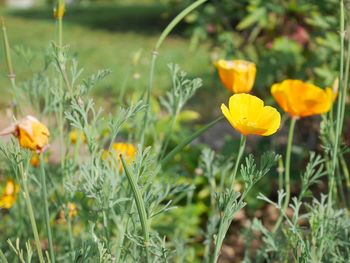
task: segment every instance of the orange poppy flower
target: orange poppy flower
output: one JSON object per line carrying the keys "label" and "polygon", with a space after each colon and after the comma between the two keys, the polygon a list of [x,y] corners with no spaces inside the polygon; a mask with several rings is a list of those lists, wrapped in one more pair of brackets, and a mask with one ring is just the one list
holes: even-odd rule
{"label": "orange poppy flower", "polygon": [[215,64],[219,74],[220,79],[222,83],[230,92],[237,93],[247,93],[251,91],[253,87],[255,81],[256,73],[256,66],[254,63],[242,60],[234,60],[230,61],[226,60],[218,60]]}
{"label": "orange poppy flower", "polygon": [[272,95],[282,109],[286,112],[293,117],[304,117],[321,114],[328,112],[331,108],[332,104],[336,97],[336,93],[330,88],[322,89],[312,84],[308,83],[298,80],[286,80],[282,82],[275,84],[271,87],[271,91]]}
{"label": "orange poppy flower", "polygon": [[24,118],[8,128],[0,132],[0,135],[4,135],[13,134],[18,138],[20,146],[37,152],[38,153],[42,153],[48,146],[48,139],[50,134],[46,126],[33,117],[28,115]]}

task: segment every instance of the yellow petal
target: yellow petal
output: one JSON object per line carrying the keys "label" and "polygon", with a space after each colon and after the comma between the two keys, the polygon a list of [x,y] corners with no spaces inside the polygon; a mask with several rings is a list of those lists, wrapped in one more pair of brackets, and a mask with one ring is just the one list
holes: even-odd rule
{"label": "yellow petal", "polygon": [[277,110],[269,106],[265,106],[262,100],[252,95],[248,94],[236,94],[231,96],[229,102],[229,109],[223,104],[221,107],[223,114],[234,128],[244,135],[252,134],[266,136],[270,135],[276,132],[280,125],[280,115]]}

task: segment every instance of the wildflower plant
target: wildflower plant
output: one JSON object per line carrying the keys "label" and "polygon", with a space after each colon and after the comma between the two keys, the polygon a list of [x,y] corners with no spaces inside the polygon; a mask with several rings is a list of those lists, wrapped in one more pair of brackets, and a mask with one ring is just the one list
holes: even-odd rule
{"label": "wildflower plant", "polygon": [[[6,183],[0,193],[0,211],[6,225],[4,229],[6,240],[0,244],[0,261],[5,262],[169,262],[218,262],[226,236],[237,213],[249,205],[247,198],[264,178],[268,177],[276,164],[284,161],[285,169],[279,173],[280,188],[275,199],[260,192],[257,198],[278,209],[279,216],[272,227],[253,217],[248,218],[245,231],[247,243],[257,240],[260,247],[246,250],[244,262],[347,262],[350,258],[348,239],[350,222],[347,206],[348,185],[343,189],[343,182],[349,182],[348,171],[344,157],[347,149],[341,146],[350,60],[344,61],[344,35],[342,39],[342,49],[338,98],[332,89],[323,90],[311,84],[296,80],[286,80],[271,87],[271,92],[278,104],[291,118],[285,157],[271,151],[258,155],[246,154],[246,145],[253,136],[261,136],[261,140],[278,132],[282,123],[280,113],[257,97],[243,92],[251,92],[255,80],[256,68],[254,63],[239,60],[229,61],[221,60],[216,64],[223,83],[233,94],[229,99],[229,106],[222,104],[222,116],[194,131],[186,138],[179,128],[179,140],[173,135],[178,131],[175,127],[187,103],[202,85],[202,79],[191,78],[176,64],[169,65],[173,85],[164,96],[154,101],[152,95],[154,72],[161,45],[172,30],[181,20],[207,0],[196,0],[171,21],[160,36],[151,57],[149,85],[130,97],[122,87],[118,107],[107,112],[89,97],[90,92],[112,72],[106,68],[84,78],[82,69],[63,41],[63,20],[66,9],[64,1],[58,0],[52,15],[56,21],[57,36],[44,55],[43,69],[24,82],[17,83],[11,57],[11,51],[4,20],[2,24],[5,50],[11,87],[13,93],[12,124],[0,134],[9,137],[8,142],[0,141],[0,154],[3,167],[1,172],[6,173]],[[321,137],[324,152],[310,152],[305,171],[300,174],[298,195],[292,196],[290,179],[293,138],[297,118],[322,114]],[[232,151],[226,156],[191,142],[225,118],[241,136],[238,151]],[[328,181],[328,192],[312,195],[313,186]],[[181,154],[188,145],[195,160],[189,165]],[[17,47],[17,52],[26,58],[28,65],[32,60],[31,52]],[[345,27],[344,5],[341,0],[341,33]],[[165,115],[156,111],[152,106],[158,102]],[[164,130],[156,130],[159,122],[167,123]],[[28,108],[35,112],[35,117],[27,115]],[[335,201],[342,200],[341,208]],[[242,189],[234,188],[239,183]]]}

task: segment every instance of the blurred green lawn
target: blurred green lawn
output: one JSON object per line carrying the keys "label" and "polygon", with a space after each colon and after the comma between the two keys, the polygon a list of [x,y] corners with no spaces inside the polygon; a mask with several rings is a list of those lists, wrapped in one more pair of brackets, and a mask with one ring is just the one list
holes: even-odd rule
{"label": "blurred green lawn", "polygon": [[[126,89],[142,89],[147,85],[151,52],[162,30],[176,13],[169,15],[164,6],[148,4],[119,5],[121,4],[95,4],[90,6],[68,7],[64,19],[64,43],[69,44],[73,53],[77,53],[79,65],[84,68],[83,77],[93,73],[100,69],[108,68],[112,70],[112,74],[102,82],[95,93],[96,97],[112,103],[118,90],[122,87],[131,65],[133,56],[137,51],[142,50],[140,62],[135,71],[141,75],[138,80],[131,77]],[[52,16],[52,11],[48,8],[36,8],[28,10],[0,10],[6,20],[8,36],[12,48],[18,45],[31,49],[37,56],[31,68],[28,67],[22,58],[13,52],[13,63],[17,77],[20,81],[29,78],[31,74],[42,67],[43,63],[42,55],[55,38],[55,22]],[[200,77],[212,82],[213,67],[210,63],[209,54],[204,44],[191,53],[189,49],[189,39],[184,37],[178,32],[174,32],[166,41],[161,48],[157,66],[154,90],[155,94],[160,94],[171,85],[169,71],[166,65],[170,63],[177,63],[192,76]],[[1,48],[0,83],[3,94],[7,94],[10,87],[7,77],[3,48]],[[2,96],[0,100],[2,104],[7,96]],[[209,82],[205,81],[205,86]]]}

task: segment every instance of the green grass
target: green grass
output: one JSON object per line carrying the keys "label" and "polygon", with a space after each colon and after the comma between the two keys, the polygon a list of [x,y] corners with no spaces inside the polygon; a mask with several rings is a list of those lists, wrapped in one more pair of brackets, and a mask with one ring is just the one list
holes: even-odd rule
{"label": "green grass", "polygon": [[[116,95],[122,86],[132,63],[132,58],[136,51],[142,50],[140,62],[132,72],[140,73],[140,79],[129,78],[127,85],[127,90],[142,89],[147,86],[151,52],[162,30],[170,19],[171,15],[167,14],[164,7],[157,5],[94,5],[85,7],[68,7],[64,20],[64,43],[69,45],[72,53],[76,53],[80,66],[84,68],[83,78],[93,73],[99,69],[108,68],[112,70],[112,74],[102,82],[95,93],[96,97],[112,103],[117,100]],[[30,77],[31,73],[41,68],[43,64],[42,55],[55,38],[55,22],[52,16],[52,11],[46,7],[23,11],[0,10],[6,20],[8,36],[12,47],[20,45],[32,50],[37,56],[31,68],[26,65],[22,59],[13,52],[13,62],[18,80],[24,80]],[[170,63],[177,63],[192,76],[198,76],[212,81],[213,69],[206,46],[201,46],[193,52],[189,52],[189,39],[183,37],[176,31],[166,41],[161,49],[156,71],[154,94],[158,95],[171,86],[169,71],[166,65]],[[0,84],[4,93],[11,87],[6,76],[6,68],[2,47],[0,54],[3,61],[0,65]]]}

